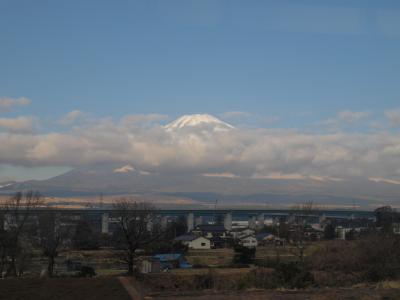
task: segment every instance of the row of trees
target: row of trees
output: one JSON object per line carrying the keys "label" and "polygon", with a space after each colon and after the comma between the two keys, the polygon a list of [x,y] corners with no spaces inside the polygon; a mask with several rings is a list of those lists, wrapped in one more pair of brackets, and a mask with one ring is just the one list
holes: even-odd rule
{"label": "row of trees", "polygon": [[[61,225],[60,216],[46,206],[40,194],[35,192],[17,193],[6,201],[3,205],[3,226],[0,230],[0,271],[3,276],[21,276],[26,269],[34,254],[40,254],[47,258],[47,271],[49,276],[53,276],[55,261],[61,251],[73,248],[82,250],[95,249],[104,244],[110,245],[124,253],[122,259],[126,262],[128,274],[133,274],[138,250],[151,247],[164,247],[168,245],[167,240],[171,238],[171,232],[181,234],[185,229],[182,223],[178,222],[171,225],[167,228],[162,228],[155,215],[153,206],[145,203],[138,203],[129,198],[117,200],[113,207],[118,212],[115,216],[117,220],[117,228],[112,236],[103,236],[92,229],[90,223],[84,220],[79,221],[75,227]],[[37,208],[47,208],[44,213],[35,216],[31,211]]]}

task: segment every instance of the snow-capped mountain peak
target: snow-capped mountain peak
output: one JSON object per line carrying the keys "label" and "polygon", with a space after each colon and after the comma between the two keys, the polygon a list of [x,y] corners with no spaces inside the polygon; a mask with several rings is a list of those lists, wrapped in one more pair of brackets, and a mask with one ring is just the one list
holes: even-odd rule
{"label": "snow-capped mountain peak", "polygon": [[216,131],[225,131],[235,128],[229,124],[224,122],[213,116],[208,114],[194,114],[190,115],[184,115],[163,127],[168,131],[172,131],[190,127],[210,126]]}

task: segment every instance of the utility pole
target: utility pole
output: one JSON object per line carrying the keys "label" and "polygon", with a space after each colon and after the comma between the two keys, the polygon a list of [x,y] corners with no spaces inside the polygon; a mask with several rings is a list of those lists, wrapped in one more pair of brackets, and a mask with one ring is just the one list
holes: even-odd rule
{"label": "utility pole", "polygon": [[217,213],[216,210],[217,210],[218,198],[215,200],[214,213],[214,225],[215,225],[217,221],[216,214]]}

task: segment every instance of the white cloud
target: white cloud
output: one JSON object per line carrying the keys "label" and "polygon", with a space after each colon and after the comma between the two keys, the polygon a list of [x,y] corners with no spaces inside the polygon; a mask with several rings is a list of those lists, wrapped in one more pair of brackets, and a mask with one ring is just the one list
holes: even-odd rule
{"label": "white cloud", "polygon": [[12,109],[13,107],[22,106],[26,106],[30,104],[31,102],[31,100],[25,97],[15,98],[5,97],[1,97],[0,100],[0,111],[8,111]]}
{"label": "white cloud", "polygon": [[85,117],[85,113],[79,110],[74,110],[70,112],[62,117],[61,116],[60,123],[61,124],[65,126],[71,125],[78,121],[79,120]]}
{"label": "white cloud", "polygon": [[331,130],[336,131],[343,128],[344,127],[353,126],[368,118],[372,115],[372,113],[368,111],[357,111],[343,110],[345,111],[340,111],[334,118],[328,119],[317,124],[319,125],[323,125],[328,126]]}
{"label": "white cloud", "polygon": [[34,123],[34,118],[32,117],[20,116],[21,117],[11,118],[0,118],[0,131],[2,130],[7,132],[16,133],[30,133],[33,131]]}
{"label": "white cloud", "polygon": [[365,111],[352,111],[346,110],[338,113],[337,119],[341,121],[349,122],[352,123],[368,117],[371,116],[371,112]]}
{"label": "white cloud", "polygon": [[385,111],[385,115],[389,121],[391,126],[399,126],[400,124],[400,108],[396,109],[394,109]]}
{"label": "white cloud", "polygon": [[400,180],[387,179],[383,178],[369,178],[370,181],[377,182],[382,182],[392,184],[400,185]]}

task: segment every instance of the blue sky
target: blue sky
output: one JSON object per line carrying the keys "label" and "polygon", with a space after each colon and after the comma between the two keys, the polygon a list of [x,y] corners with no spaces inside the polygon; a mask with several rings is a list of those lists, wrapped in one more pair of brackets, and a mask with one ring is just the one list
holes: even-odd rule
{"label": "blue sky", "polygon": [[384,111],[400,108],[400,1],[310,1],[237,1],[233,0],[137,1],[84,1],[0,0],[0,97],[20,98],[27,97],[32,103],[0,114],[5,119],[29,114],[43,121],[42,130],[47,131],[46,125],[58,119],[70,111],[79,110],[97,117],[120,118],[128,114],[164,114],[172,118],[189,113],[208,113],[219,116],[231,111],[248,112],[260,119],[276,120],[268,123],[271,127],[304,129],[313,124],[329,121],[342,111],[371,112],[377,119],[384,118]]}
{"label": "blue sky", "polygon": [[176,116],[186,113],[203,112],[217,114],[227,111],[248,111],[268,115],[287,115],[286,122],[293,118],[294,112],[313,112],[316,118],[327,117],[343,109],[358,110],[383,110],[399,105],[400,97],[400,17],[400,3],[396,1],[244,1],[102,1],[35,1],[1,0],[0,5],[0,85],[1,96],[17,97],[26,96],[34,102],[26,111],[43,117],[58,116],[76,108],[102,116],[120,116],[128,113],[161,113]]}

